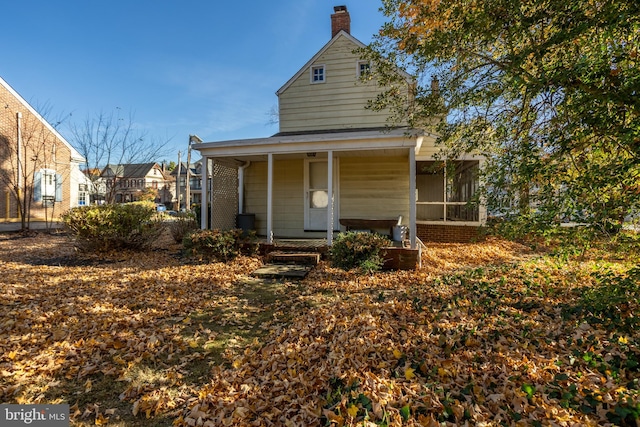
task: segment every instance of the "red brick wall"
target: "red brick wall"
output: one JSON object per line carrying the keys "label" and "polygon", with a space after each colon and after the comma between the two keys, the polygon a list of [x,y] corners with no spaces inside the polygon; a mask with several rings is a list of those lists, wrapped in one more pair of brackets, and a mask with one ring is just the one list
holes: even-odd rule
{"label": "red brick wall", "polygon": [[[49,208],[46,213],[51,216],[53,212],[56,217],[71,207],[70,193],[70,167],[71,151],[63,142],[42,123],[39,116],[33,114],[28,107],[24,104],[2,85],[0,85],[0,143],[8,145],[4,150],[0,150],[0,167],[12,176],[16,166],[15,156],[17,136],[16,112],[22,113],[21,123],[22,127],[23,154],[28,161],[23,167],[29,178],[28,183],[32,185],[34,171],[44,168],[54,169],[58,173],[62,175],[63,181],[62,203],[56,203],[55,209]],[[4,180],[0,179],[0,220],[19,220],[16,201]],[[41,202],[31,202],[31,219],[45,219],[45,210]],[[55,143],[55,159],[52,153],[52,147]],[[12,179],[11,184],[16,180]]]}
{"label": "red brick wall", "polygon": [[479,238],[479,234],[480,228],[477,226],[428,224],[417,224],[417,237],[424,242],[436,242],[459,243],[464,243],[473,241]]}

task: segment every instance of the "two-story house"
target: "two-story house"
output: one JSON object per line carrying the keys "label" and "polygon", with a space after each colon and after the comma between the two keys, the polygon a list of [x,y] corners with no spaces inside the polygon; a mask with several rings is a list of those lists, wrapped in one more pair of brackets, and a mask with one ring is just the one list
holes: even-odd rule
{"label": "two-story house", "polygon": [[[337,6],[331,16],[331,39],[276,92],[279,104],[279,132],[271,137],[253,139],[206,142],[195,147],[203,157],[203,173],[212,173],[212,190],[202,189],[202,199],[211,201],[211,211],[203,210],[202,225],[209,216],[212,229],[234,227],[236,214],[253,215],[256,231],[270,242],[278,238],[325,238],[330,246],[335,232],[351,229],[368,229],[393,234],[391,229],[398,221],[408,229],[411,248],[417,248],[418,240],[463,241],[473,238],[486,216],[484,207],[469,207],[466,202],[475,194],[481,158],[471,155],[449,160],[447,166],[436,159],[436,136],[423,130],[404,127],[388,128],[388,112],[366,109],[367,103],[382,91],[374,78],[363,81],[361,74],[370,72],[370,65],[355,52],[364,45],[350,34],[351,17],[345,6]],[[411,97],[413,80],[405,74],[406,86],[399,88]]]}
{"label": "two-story house", "polygon": [[87,191],[88,179],[79,169],[84,159],[56,129],[4,80],[0,77],[0,220],[13,222],[22,221],[26,228],[30,220],[52,220],[70,208],[88,203],[89,195]]}
{"label": "two-story house", "polygon": [[189,165],[185,162],[181,162],[179,167],[174,168],[171,172],[171,176],[176,182],[176,205],[179,201],[179,209],[191,208],[193,205],[197,205],[201,203],[201,188],[202,184],[201,175],[201,162],[198,161]]}
{"label": "two-story house", "polygon": [[156,202],[168,205],[172,203],[175,197],[175,182],[168,172],[158,163],[144,163],[140,164],[130,164],[108,165],[101,171],[101,179],[103,180],[106,193],[104,197],[107,202],[123,203],[136,201],[140,199],[145,192],[150,190],[154,193]]}

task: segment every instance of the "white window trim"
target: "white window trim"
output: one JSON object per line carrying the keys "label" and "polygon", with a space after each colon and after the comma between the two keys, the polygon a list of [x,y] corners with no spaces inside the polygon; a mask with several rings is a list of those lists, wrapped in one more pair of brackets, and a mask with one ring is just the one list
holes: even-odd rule
{"label": "white window trim", "polygon": [[[310,68],[310,83],[313,84],[318,84],[325,83],[327,78],[326,72],[326,68],[325,64],[318,64],[316,65],[312,65]],[[321,80],[315,81],[314,78],[314,70],[316,70],[317,69],[322,69],[323,71],[322,76],[323,74],[323,79]]]}
{"label": "white window trim", "polygon": [[[45,197],[55,197],[56,189],[56,171],[52,169],[41,169],[41,196],[44,200]],[[47,183],[47,177],[53,181],[52,185]],[[52,194],[47,190],[51,190],[51,185],[53,186],[53,192]]]}
{"label": "white window trim", "polygon": [[369,73],[371,73],[371,66],[370,61],[364,60],[358,60],[356,64],[356,75],[357,77],[361,77],[362,76],[361,69],[361,65],[366,64],[369,66]]}

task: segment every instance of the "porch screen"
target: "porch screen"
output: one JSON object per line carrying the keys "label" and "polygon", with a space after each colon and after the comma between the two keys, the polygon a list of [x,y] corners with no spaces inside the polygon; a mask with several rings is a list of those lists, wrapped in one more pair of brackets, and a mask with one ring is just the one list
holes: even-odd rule
{"label": "porch screen", "polygon": [[473,199],[478,187],[478,161],[418,161],[416,165],[417,215],[417,221],[462,221],[475,222],[479,221],[479,207],[467,203]]}
{"label": "porch screen", "polygon": [[238,212],[238,173],[236,167],[231,167],[214,161],[212,169],[211,200],[211,229],[230,230],[236,228],[236,216]]}

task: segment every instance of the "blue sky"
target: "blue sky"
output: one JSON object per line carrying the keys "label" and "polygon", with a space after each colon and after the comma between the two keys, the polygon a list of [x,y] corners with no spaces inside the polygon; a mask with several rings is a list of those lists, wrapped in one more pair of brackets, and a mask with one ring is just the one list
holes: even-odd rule
{"label": "blue sky", "polygon": [[277,125],[269,124],[269,112],[277,106],[276,91],[308,61],[330,38],[330,16],[335,5],[346,5],[351,15],[351,34],[365,44],[369,43],[385,21],[379,0],[285,0],[274,2],[259,0],[227,2],[207,0],[33,0],[28,2],[10,1],[3,5],[3,42],[0,76],[36,108],[46,106],[51,110],[47,117],[59,118],[71,114],[58,129],[71,142],[68,123],[80,124],[90,115],[120,111],[134,113],[136,127],[157,140],[171,139],[170,154],[163,159],[177,161],[177,151],[186,149],[189,134],[196,134],[206,141],[211,141],[269,136],[277,132]]}

